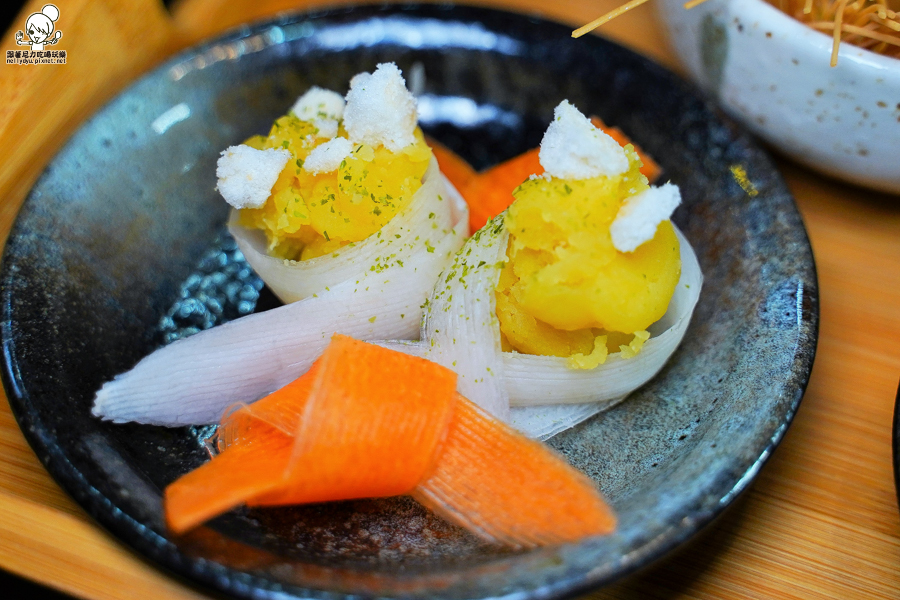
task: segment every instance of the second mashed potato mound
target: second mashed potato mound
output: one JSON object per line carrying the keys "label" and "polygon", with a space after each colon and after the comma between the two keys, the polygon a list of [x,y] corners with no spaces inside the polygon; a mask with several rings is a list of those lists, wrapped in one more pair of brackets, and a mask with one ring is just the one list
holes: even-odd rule
{"label": "second mashed potato mound", "polygon": [[[651,188],[639,170],[642,164],[631,146],[612,149],[602,133],[566,101],[559,108],[542,144],[541,161],[547,171],[544,176],[530,178],[514,191],[515,200],[505,219],[510,238],[506,262],[495,293],[504,349],[530,354],[570,357],[570,367],[589,369],[605,362],[608,352],[620,352],[625,359],[635,355],[650,336],[646,329],[665,314],[681,272],[679,243],[668,216],[678,199],[651,230],[651,236],[632,251],[618,250],[609,231],[617,219],[624,224],[630,211],[622,209],[629,198],[639,198]],[[666,187],[652,189],[659,197],[672,198]],[[565,134],[568,144],[556,144],[555,136]],[[591,165],[592,156],[600,156],[595,165]],[[609,154],[622,153],[610,162]],[[569,170],[554,165],[570,165]]]}

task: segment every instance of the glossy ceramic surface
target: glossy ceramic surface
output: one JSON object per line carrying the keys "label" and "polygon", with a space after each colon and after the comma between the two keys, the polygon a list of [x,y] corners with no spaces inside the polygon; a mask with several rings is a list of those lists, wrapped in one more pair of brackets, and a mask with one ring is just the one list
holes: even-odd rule
{"label": "glossy ceramic surface", "polygon": [[[242,598],[340,598],[349,595],[436,598],[552,598],[599,586],[647,564],[691,537],[743,492],[784,434],[804,392],[814,356],[818,314],[817,284],[811,248],[792,198],[768,157],[746,134],[696,96],[690,87],[645,59],[596,37],[572,41],[568,28],[536,19],[481,9],[430,6],[363,8],[296,16],[243,29],[178,56],[140,80],[84,124],[35,185],[11,234],[0,273],[4,386],[23,431],[51,474],[95,519],[126,544],[163,567],[217,590]],[[422,127],[481,169],[537,145],[557,103],[564,98],[626,132],[662,164],[665,179],[680,184],[684,202],[673,217],[692,242],[705,274],[705,287],[685,341],[661,373],[622,405],[550,440],[551,444],[598,483],[620,515],[617,534],[572,545],[516,553],[489,546],[402,498],[280,509],[235,511],[179,539],[167,534],[161,514],[161,489],[208,458],[202,441],[209,430],[109,424],[90,417],[90,405],[99,386],[169,339],[275,303],[221,233],[228,208],[214,191],[216,158],[222,148],[265,130],[312,83],[344,92],[350,77],[383,61],[396,61],[418,93]]]}
{"label": "glossy ceramic surface", "polygon": [[900,193],[900,173],[896,158],[900,151],[900,59],[887,57],[846,43],[841,45],[837,67],[830,67],[832,36],[811,29],[762,0],[711,0],[686,11],[681,0],[665,0],[656,4],[680,58],[694,80],[711,95],[734,117],[755,133],[798,162],[828,175],[886,192]]}

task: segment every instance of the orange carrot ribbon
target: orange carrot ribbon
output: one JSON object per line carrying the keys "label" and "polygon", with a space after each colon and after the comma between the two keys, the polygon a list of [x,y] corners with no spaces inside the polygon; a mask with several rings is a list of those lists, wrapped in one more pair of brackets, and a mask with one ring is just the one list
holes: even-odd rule
{"label": "orange carrot ribbon", "polygon": [[235,411],[224,419],[218,435],[224,449],[214,459],[172,483],[165,491],[167,524],[174,533],[182,533],[240,504],[255,505],[293,504],[410,494],[439,515],[467,528],[489,541],[522,547],[575,541],[587,536],[608,534],[615,528],[615,517],[591,481],[542,444],[529,439],[491,417],[456,392],[456,374],[434,363],[338,335],[308,374],[258,402]]}

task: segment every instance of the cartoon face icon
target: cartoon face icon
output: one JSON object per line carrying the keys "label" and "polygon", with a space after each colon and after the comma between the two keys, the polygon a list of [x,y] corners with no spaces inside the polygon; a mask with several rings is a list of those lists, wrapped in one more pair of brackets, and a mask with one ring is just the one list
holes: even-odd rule
{"label": "cartoon face icon", "polygon": [[26,30],[30,40],[34,43],[42,43],[48,39],[54,28],[53,22],[47,16],[42,13],[35,13],[30,16],[26,22]]}
{"label": "cartoon face icon", "polygon": [[26,21],[26,30],[29,42],[24,42],[21,32],[17,32],[16,36],[17,44],[23,45],[30,44],[33,50],[42,50],[45,43],[51,45],[56,43],[61,36],[61,32],[57,31],[55,35],[51,36],[54,31],[54,23],[59,17],[59,10],[54,4],[48,4],[43,7],[41,12],[31,14]]}

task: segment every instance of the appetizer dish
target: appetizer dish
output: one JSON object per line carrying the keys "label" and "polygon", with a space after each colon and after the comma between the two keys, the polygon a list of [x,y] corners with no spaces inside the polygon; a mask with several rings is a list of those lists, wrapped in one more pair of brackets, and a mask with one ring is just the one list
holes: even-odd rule
{"label": "appetizer dish", "polygon": [[[444,175],[416,123],[416,104],[397,65],[390,63],[352,78],[346,100],[336,92],[312,86],[265,135],[223,150],[217,164],[218,190],[233,209],[228,226],[249,263],[286,305],[184,338],[158,350],[98,391],[92,412],[103,419],[169,425],[220,423],[219,456],[166,489],[166,518],[174,533],[183,533],[236,505],[284,505],[408,495],[490,542],[520,547],[575,541],[614,530],[614,516],[591,483],[542,446],[521,436],[547,438],[614,404],[653,376],[681,342],[700,292],[702,277],[691,247],[668,220],[682,199],[675,184],[651,187],[632,144],[623,147],[564,99],[556,108],[537,155],[542,174],[531,173],[513,189],[498,190],[514,199],[508,209],[492,218],[450,259],[470,221],[465,202]],[[386,330],[395,339],[370,347],[341,333],[370,338]],[[402,341],[411,323],[422,322],[418,341]],[[535,496],[535,508],[524,510],[520,496]],[[481,203],[464,181],[471,206]],[[235,413],[223,411],[236,402],[247,407]],[[417,356],[401,361],[394,349]],[[284,334],[282,345],[263,343]],[[652,336],[648,329],[669,315]]]}
{"label": "appetizer dish", "polygon": [[[565,100],[557,106],[538,153],[543,174],[533,174],[509,193],[515,202],[477,231],[439,276],[427,301],[419,342],[381,342],[381,348],[336,335],[318,366],[266,398],[247,397],[248,406],[226,416],[218,431],[220,456],[171,485],[166,492],[167,521],[179,534],[240,503],[263,506],[408,495],[492,543],[523,547],[572,541],[613,531],[615,519],[592,485],[539,444],[527,441],[501,423],[509,422],[527,436],[547,438],[616,402],[652,377],[681,341],[699,295],[702,279],[694,253],[668,220],[681,199],[676,185],[650,186],[632,144],[622,147]],[[291,125],[282,118],[268,139],[251,140],[258,148],[230,147],[219,161],[219,189],[234,207],[262,211],[231,219],[265,231],[269,253],[279,260],[267,277],[296,266],[285,254],[309,260],[356,242],[362,246],[385,227],[377,222],[359,232],[347,226],[331,240],[319,235],[329,226],[309,219],[310,207],[332,202],[331,220],[361,214],[366,224],[373,208],[397,209],[372,194],[339,202],[340,184],[330,179],[305,185],[306,173],[319,169],[353,185],[352,165],[359,160],[358,173],[379,168],[377,150],[388,153],[389,137],[380,137],[375,149],[362,143],[353,121],[346,127],[353,144],[338,136],[298,156],[279,149],[281,132]],[[311,145],[322,128],[336,136],[342,103],[341,96],[315,88],[299,99],[292,113],[302,115],[310,104],[317,107],[300,130]],[[374,74],[354,77],[347,102],[354,109],[355,88],[378,89],[378,78],[390,76],[401,97],[406,91],[395,65],[380,65]],[[421,144],[399,159],[414,164],[430,157],[421,138],[408,138],[395,151]],[[510,404],[582,403],[594,394],[591,405],[520,409],[511,419]],[[382,193],[402,207],[415,186]],[[671,310],[672,318],[652,339],[648,329]],[[396,109],[377,116],[397,130]],[[601,368],[610,356],[612,363],[634,362],[635,368]],[[594,371],[589,379],[569,381],[572,371]],[[275,180],[292,160],[297,163],[280,186]],[[319,155],[343,143],[323,168]],[[247,199],[247,186],[261,181],[256,200]],[[241,154],[255,159],[248,168],[233,164]],[[526,371],[517,363],[519,354],[534,356]],[[296,223],[286,227],[288,209],[296,214]],[[314,118],[334,120],[318,128]],[[401,360],[402,352],[419,356]]]}
{"label": "appetizer dish", "polygon": [[[249,26],[177,56],[137,82],[84,124],[38,180],[9,237],[2,268],[4,386],[21,430],[51,474],[94,519],[137,553],[202,586],[234,597],[549,598],[572,595],[613,581],[680,546],[739,496],[780,440],[802,396],[815,348],[817,296],[814,266],[803,224],[780,177],[755,141],[659,66],[594,35],[573,43],[568,27],[500,11],[430,5],[340,9]],[[592,293],[613,286],[628,302],[611,307]],[[611,142],[615,129],[588,119],[595,114],[631,137]]]}

